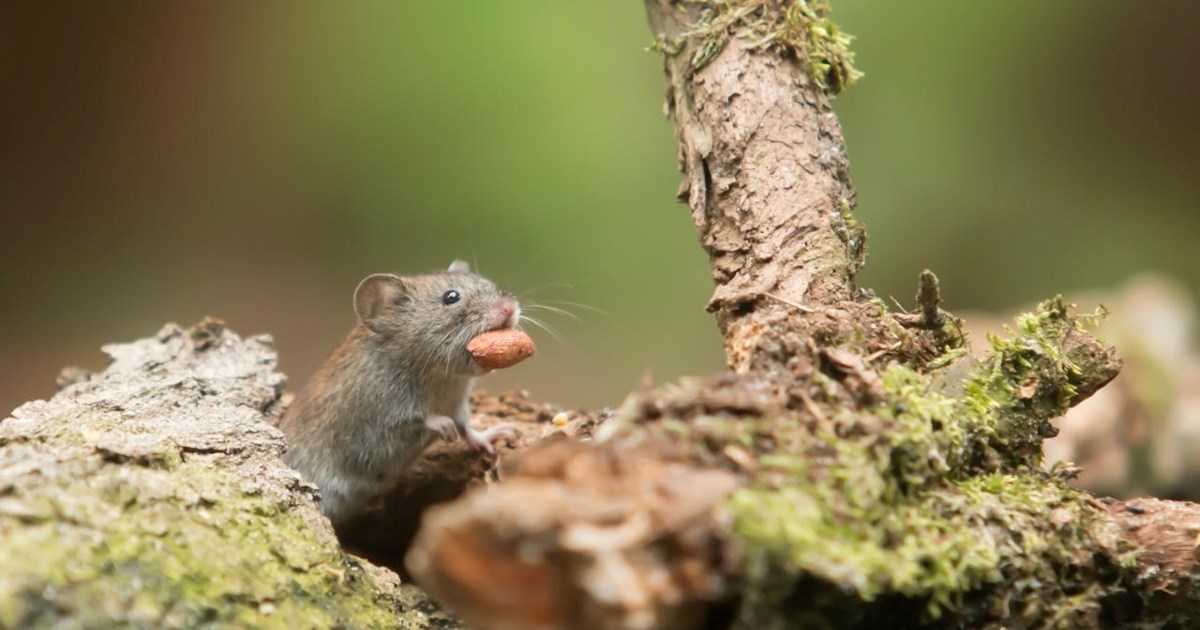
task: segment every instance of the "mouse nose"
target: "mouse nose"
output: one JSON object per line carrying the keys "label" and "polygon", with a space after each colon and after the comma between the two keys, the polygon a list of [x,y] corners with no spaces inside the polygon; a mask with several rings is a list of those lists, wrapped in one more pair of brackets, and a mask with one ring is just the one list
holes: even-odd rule
{"label": "mouse nose", "polygon": [[515,327],[519,319],[520,310],[518,305],[515,300],[509,299],[505,299],[500,301],[497,308],[501,319],[504,323],[506,327]]}

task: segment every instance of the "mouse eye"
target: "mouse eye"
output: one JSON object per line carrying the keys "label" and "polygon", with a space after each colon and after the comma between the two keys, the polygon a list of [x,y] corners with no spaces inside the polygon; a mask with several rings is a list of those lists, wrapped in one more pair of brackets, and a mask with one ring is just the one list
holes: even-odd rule
{"label": "mouse eye", "polygon": [[461,294],[456,290],[447,290],[443,295],[441,299],[444,305],[451,305],[456,303],[461,300]]}

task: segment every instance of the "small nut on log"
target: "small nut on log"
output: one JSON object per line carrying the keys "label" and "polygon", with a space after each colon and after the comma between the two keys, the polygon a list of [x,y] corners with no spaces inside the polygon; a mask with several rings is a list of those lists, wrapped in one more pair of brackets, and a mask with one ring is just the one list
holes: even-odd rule
{"label": "small nut on log", "polygon": [[518,329],[500,329],[487,332],[477,336],[468,343],[467,348],[473,359],[480,367],[490,370],[510,367],[533,355],[535,351],[534,343],[528,335]]}

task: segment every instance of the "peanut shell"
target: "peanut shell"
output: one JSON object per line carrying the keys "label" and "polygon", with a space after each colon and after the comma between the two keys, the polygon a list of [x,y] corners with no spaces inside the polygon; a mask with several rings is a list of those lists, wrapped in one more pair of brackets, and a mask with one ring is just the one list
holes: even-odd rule
{"label": "peanut shell", "polygon": [[520,330],[508,328],[490,331],[477,336],[468,343],[467,348],[473,359],[480,367],[490,370],[510,367],[533,355],[535,351],[534,343],[528,335]]}

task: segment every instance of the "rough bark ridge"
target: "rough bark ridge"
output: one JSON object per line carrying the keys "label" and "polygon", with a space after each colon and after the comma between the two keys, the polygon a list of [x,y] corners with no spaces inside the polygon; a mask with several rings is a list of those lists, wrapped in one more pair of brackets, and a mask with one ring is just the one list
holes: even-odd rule
{"label": "rough bark ridge", "polygon": [[[713,7],[693,2],[684,11],[665,1],[648,3],[649,17],[665,47],[673,46],[702,18],[716,24],[702,43],[666,57],[667,112],[675,120],[681,170],[687,174],[678,196],[688,204],[702,244],[709,255],[716,288],[709,305],[724,333],[730,366],[737,372],[751,368],[763,334],[777,335],[778,320],[764,325],[754,306],[766,302],[778,307],[832,304],[852,298],[853,278],[865,252],[862,237],[846,220],[855,200],[849,181],[847,152],[827,94],[791,59],[772,54],[757,56],[759,63],[745,64],[747,40],[736,39],[751,29],[711,13]],[[705,61],[710,49],[731,38],[727,30],[737,30],[733,42]],[[766,4],[742,15],[742,20],[765,19]]]}
{"label": "rough bark ridge", "polygon": [[1152,609],[1180,615],[1184,626],[1194,627],[1200,615],[1200,506],[1193,503],[1144,498],[1127,501],[1104,499],[1100,503],[1122,530],[1122,536],[1140,548],[1137,560],[1137,582],[1148,595],[1148,604]]}

